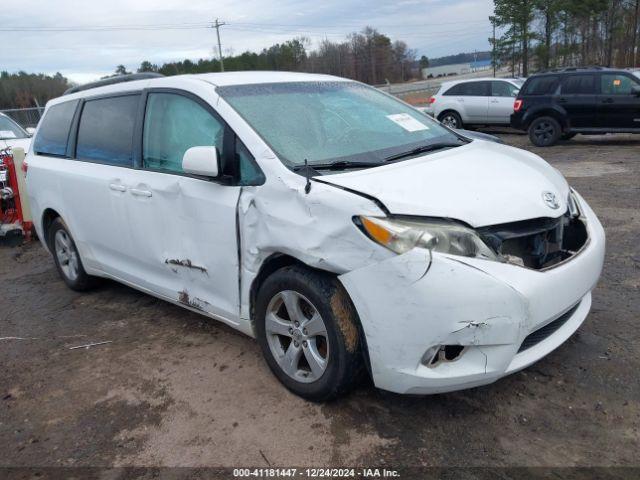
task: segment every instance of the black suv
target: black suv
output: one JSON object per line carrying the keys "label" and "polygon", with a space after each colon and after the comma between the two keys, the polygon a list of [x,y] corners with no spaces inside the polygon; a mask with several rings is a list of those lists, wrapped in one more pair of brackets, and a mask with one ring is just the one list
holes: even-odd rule
{"label": "black suv", "polygon": [[532,143],[539,147],[554,145],[560,139],[567,140],[579,133],[586,134],[619,133],[640,133],[640,77],[628,71],[596,67],[588,68],[567,68],[534,75],[527,79],[516,98],[514,105],[514,112],[511,116],[511,126],[517,129],[526,130]]}

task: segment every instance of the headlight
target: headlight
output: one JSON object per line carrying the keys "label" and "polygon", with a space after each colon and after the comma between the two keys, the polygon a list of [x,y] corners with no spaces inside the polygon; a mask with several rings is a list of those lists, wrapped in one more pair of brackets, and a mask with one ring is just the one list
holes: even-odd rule
{"label": "headlight", "polygon": [[494,260],[498,259],[496,255],[482,240],[475,231],[453,222],[442,219],[423,221],[415,221],[363,216],[355,217],[356,222],[372,240],[400,255],[416,247],[420,247],[443,253]]}

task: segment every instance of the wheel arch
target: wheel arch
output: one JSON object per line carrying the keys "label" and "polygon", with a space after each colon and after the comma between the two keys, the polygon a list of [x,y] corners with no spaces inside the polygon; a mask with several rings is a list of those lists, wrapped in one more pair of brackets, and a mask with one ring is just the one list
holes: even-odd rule
{"label": "wheel arch", "polygon": [[268,277],[279,269],[289,266],[297,265],[308,270],[330,275],[335,277],[344,290],[344,292],[352,303],[356,317],[362,353],[366,368],[371,377],[371,367],[367,343],[359,313],[352,301],[347,290],[339,279],[339,275],[333,272],[316,268],[309,265],[295,257],[287,254],[277,252],[272,254],[263,261],[257,274],[252,281],[249,293],[249,308],[250,320],[254,333],[256,320],[255,311],[255,307],[258,293],[261,286]]}
{"label": "wheel arch", "polygon": [[525,128],[528,130],[532,122],[538,118],[547,116],[553,118],[558,121],[561,127],[563,132],[567,130],[570,126],[568,120],[567,115],[561,111],[555,108],[550,107],[546,107],[531,111],[524,120]]}
{"label": "wheel arch", "polygon": [[58,212],[52,208],[46,208],[43,212],[41,220],[41,224],[43,235],[43,242],[47,247],[47,248],[51,249],[49,242],[49,230],[53,222],[57,218],[62,218]]}

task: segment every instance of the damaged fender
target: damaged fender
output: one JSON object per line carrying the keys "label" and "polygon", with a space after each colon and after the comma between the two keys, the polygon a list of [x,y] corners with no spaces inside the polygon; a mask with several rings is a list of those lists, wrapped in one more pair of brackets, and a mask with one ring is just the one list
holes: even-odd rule
{"label": "damaged fender", "polygon": [[240,295],[241,300],[240,316],[242,320],[250,320],[250,294],[251,286],[265,260],[274,254],[288,255],[311,267],[338,274],[373,264],[395,255],[391,252],[368,239],[357,227],[352,220],[354,214],[382,216],[384,212],[371,200],[333,186],[311,180],[312,186],[309,193],[305,192],[305,178],[291,173],[292,177],[285,181],[279,177],[257,188],[247,187],[243,188],[238,205],[238,223],[241,234],[239,251],[241,268]]}

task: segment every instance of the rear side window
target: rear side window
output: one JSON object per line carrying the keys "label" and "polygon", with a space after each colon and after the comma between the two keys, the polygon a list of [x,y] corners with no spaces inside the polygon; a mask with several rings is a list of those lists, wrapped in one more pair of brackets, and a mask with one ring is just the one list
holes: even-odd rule
{"label": "rear side window", "polygon": [[563,79],[561,90],[561,94],[595,94],[595,75],[572,75]]}
{"label": "rear side window", "polygon": [[39,154],[57,156],[65,156],[67,151],[67,145],[70,129],[78,102],[79,101],[75,100],[54,105],[49,108],[40,125],[37,136],[34,140],[34,153]]}
{"label": "rear side window", "polygon": [[507,82],[501,81],[491,81],[492,95],[494,97],[515,97],[519,91],[518,87]]}
{"label": "rear side window", "polygon": [[490,82],[483,81],[481,82],[470,82],[462,83],[455,85],[445,92],[443,95],[450,96],[489,96]]}
{"label": "rear side window", "polygon": [[559,78],[556,76],[543,76],[541,77],[533,77],[528,80],[523,87],[523,95],[551,95],[555,93],[559,84]]}
{"label": "rear side window", "polygon": [[603,74],[601,76],[601,90],[602,94],[611,95],[630,95],[634,86],[640,86],[640,82],[637,82],[630,77],[622,74]]}
{"label": "rear side window", "polygon": [[132,149],[133,137],[139,99],[139,95],[128,95],[87,101],[83,107],[78,130],[76,157],[81,160],[87,160],[120,166],[132,166]]}

